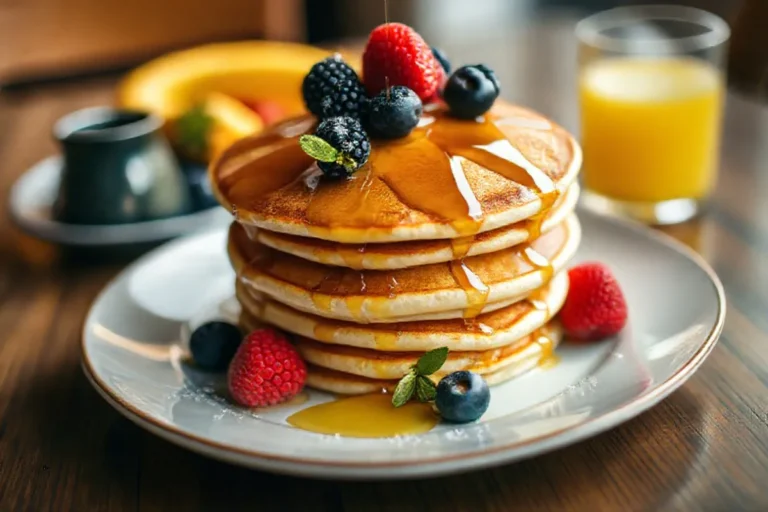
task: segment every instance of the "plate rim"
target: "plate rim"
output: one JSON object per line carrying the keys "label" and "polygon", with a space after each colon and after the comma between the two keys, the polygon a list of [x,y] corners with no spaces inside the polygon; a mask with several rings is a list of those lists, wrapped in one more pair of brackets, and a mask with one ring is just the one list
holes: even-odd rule
{"label": "plate rim", "polygon": [[[215,221],[225,210],[218,205],[191,213],[147,221],[120,224],[100,225],[81,225],[58,222],[49,217],[39,221],[23,214],[23,206],[18,198],[20,191],[33,174],[43,172],[47,169],[55,166],[60,167],[62,159],[61,155],[51,155],[34,163],[15,179],[7,193],[6,209],[12,222],[20,229],[31,236],[51,242],[68,245],[88,247],[103,247],[156,242],[181,236],[194,234],[195,227]],[[120,231],[129,231],[128,236]],[[58,167],[55,172],[61,173]]]}
{"label": "plate rim", "polygon": [[[519,442],[506,443],[465,453],[432,457],[415,461],[366,462],[305,459],[299,457],[265,453],[235,446],[185,432],[172,425],[153,418],[115,394],[95,372],[86,349],[87,329],[94,311],[93,307],[112,287],[119,279],[140,265],[147,259],[159,253],[169,251],[193,238],[209,235],[221,230],[216,228],[174,240],[152,251],[127,267],[107,283],[93,301],[83,323],[81,333],[81,365],[86,376],[101,396],[124,416],[135,423],[149,425],[152,433],[169,441],[218,459],[248,465],[241,457],[246,457],[248,462],[259,462],[251,466],[274,471],[268,464],[279,463],[284,468],[276,472],[291,474],[316,475],[309,469],[330,468],[337,470],[367,470],[374,471],[406,469],[408,474],[421,474],[419,470],[443,464],[443,468],[430,470],[429,475],[445,474],[465,469],[485,467],[522,459],[548,452],[598,434],[616,426],[654,406],[686,382],[701,365],[714,348],[723,330],[726,313],[726,295],[720,279],[704,258],[688,246],[668,235],[632,221],[592,212],[579,207],[578,214],[594,217],[630,230],[642,236],[648,237],[690,260],[705,273],[716,292],[717,314],[715,321],[705,339],[692,356],[672,375],[652,390],[591,419]],[[513,455],[517,449],[547,442],[552,443],[538,452],[517,456]],[[350,476],[355,479],[387,477],[381,473],[375,475],[358,473]],[[461,468],[444,466],[463,461]],[[284,469],[286,464],[293,469]]]}

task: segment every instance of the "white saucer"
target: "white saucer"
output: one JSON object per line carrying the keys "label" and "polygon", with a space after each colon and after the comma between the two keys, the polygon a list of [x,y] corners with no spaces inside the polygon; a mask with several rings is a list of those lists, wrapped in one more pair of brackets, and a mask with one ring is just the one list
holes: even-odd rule
{"label": "white saucer", "polygon": [[18,179],[11,189],[9,199],[9,212],[12,219],[21,229],[31,235],[51,242],[75,246],[107,246],[156,242],[226,225],[231,221],[231,215],[221,207],[215,207],[190,214],[171,218],[137,223],[114,225],[77,225],[61,223],[52,219],[51,210],[60,181],[61,157],[53,156],[38,162]]}
{"label": "white saucer", "polygon": [[647,229],[580,212],[585,234],[577,260],[600,260],[613,268],[627,297],[631,322],[619,337],[598,344],[577,345],[566,342],[558,350],[561,362],[552,369],[539,369],[493,389],[491,406],[479,423],[462,426],[440,425],[426,434],[383,439],[365,439],[320,435],[293,428],[285,422],[286,417],[301,408],[333,398],[311,390],[309,403],[257,413],[230,405],[220,393],[222,378],[201,373],[186,364],[182,331],[202,317],[229,317],[237,311],[232,298],[234,277],[224,250],[224,229],[170,243],[139,260],[115,279],[96,300],[83,327],[83,364],[86,374],[102,396],[130,420],[167,440],[211,457],[263,470],[324,478],[375,479],[436,475],[501,464],[540,454],[590,437],[630,419],[662,400],[690,377],[714,347],[724,324],[725,302],[722,287],[712,270],[686,247]]}

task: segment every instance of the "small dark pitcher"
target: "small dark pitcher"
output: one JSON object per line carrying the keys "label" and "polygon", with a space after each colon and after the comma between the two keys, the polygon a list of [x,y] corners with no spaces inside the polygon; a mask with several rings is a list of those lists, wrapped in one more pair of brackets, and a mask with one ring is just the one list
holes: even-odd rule
{"label": "small dark pitcher", "polygon": [[94,107],[70,113],[55,124],[53,132],[63,150],[63,165],[59,190],[53,209],[54,218],[61,222],[75,224],[119,224],[154,220],[188,213],[190,209],[189,187],[174,155],[162,133],[162,121],[152,114],[101,107]]}

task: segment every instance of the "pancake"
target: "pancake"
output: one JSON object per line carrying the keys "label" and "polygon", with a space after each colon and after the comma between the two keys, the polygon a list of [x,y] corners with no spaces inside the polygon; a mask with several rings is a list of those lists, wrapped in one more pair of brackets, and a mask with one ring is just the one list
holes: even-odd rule
{"label": "pancake", "polygon": [[311,238],[294,236],[257,229],[251,229],[249,235],[263,244],[277,250],[319,263],[356,269],[396,269],[444,262],[456,259],[457,252],[462,252],[461,256],[472,256],[494,252],[520,244],[549,231],[562,222],[574,211],[579,195],[579,185],[575,182],[565,192],[542,221],[539,234],[534,231],[535,225],[529,220],[524,221],[491,231],[487,231],[465,241],[460,239],[448,240],[422,240],[393,243],[363,244],[344,244]]}
{"label": "pancake", "polygon": [[335,181],[324,178],[316,164],[298,145],[299,136],[314,131],[317,121],[310,116],[285,121],[258,135],[240,140],[224,152],[209,168],[214,193],[221,204],[232,211],[238,222],[275,232],[353,244],[459,238],[489,231],[528,219],[538,219],[576,179],[581,163],[580,147],[565,130],[535,112],[498,101],[489,113],[477,120],[458,120],[447,115],[443,107],[427,106],[418,127],[407,137],[395,140],[373,140],[370,160],[349,179]]}
{"label": "pancake", "polygon": [[568,273],[562,272],[553,277],[549,284],[534,293],[532,297],[501,309],[481,315],[471,322],[460,319],[379,324],[359,324],[333,320],[307,314],[260,296],[256,297],[239,283],[235,287],[242,310],[241,322],[251,331],[262,321],[297,335],[324,343],[372,350],[404,352],[413,351],[423,352],[443,346],[456,351],[485,351],[511,344],[527,336],[544,325],[561,309],[568,290]]}
{"label": "pancake", "polygon": [[576,215],[570,215],[567,220],[532,242],[492,253],[469,257],[463,260],[395,270],[357,270],[323,265],[280,252],[248,239],[244,229],[238,224],[232,223],[227,251],[234,268],[247,287],[301,311],[324,317],[361,323],[388,323],[411,319],[446,318],[445,313],[470,318],[521,299],[548,282],[555,273],[564,268],[577,249],[580,239],[580,227]]}
{"label": "pancake", "polygon": [[[404,352],[386,352],[324,344],[301,337],[296,340],[296,346],[305,361],[318,366],[365,377],[380,379],[399,379],[415,364],[422,353]],[[439,378],[454,371],[470,370],[480,374],[493,373],[509,365],[517,352],[536,342],[544,332],[537,331],[507,346],[485,351],[463,352],[450,352],[445,364],[435,376]]]}
{"label": "pancake", "polygon": [[[308,364],[307,385],[316,389],[343,395],[351,395],[383,392],[393,392],[399,379],[381,379],[366,377],[322,367],[312,364]],[[506,364],[494,371],[483,374],[483,378],[489,386],[498,385],[520,376],[553,358],[552,351],[562,338],[560,328],[553,326],[548,337],[551,341],[546,343],[530,343],[507,358]],[[434,380],[439,378],[435,375]]]}

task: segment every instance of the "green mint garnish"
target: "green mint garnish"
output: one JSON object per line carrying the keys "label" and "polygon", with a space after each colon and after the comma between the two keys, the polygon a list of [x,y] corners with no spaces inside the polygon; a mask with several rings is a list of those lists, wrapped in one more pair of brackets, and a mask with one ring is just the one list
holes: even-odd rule
{"label": "green mint garnish", "polygon": [[339,153],[339,155],[336,160],[336,163],[341,165],[350,171],[354,171],[359,167],[356,161],[347,155],[343,153]]}
{"label": "green mint garnish", "polygon": [[331,163],[336,162],[339,152],[331,145],[323,139],[314,135],[302,135],[299,139],[299,144],[304,152],[316,160]]}
{"label": "green mint garnish", "polygon": [[449,351],[447,347],[442,347],[430,351],[421,356],[415,365],[413,365],[409,371],[398,383],[392,397],[392,403],[394,407],[401,407],[411,400],[414,394],[420,402],[428,402],[434,400],[436,393],[436,387],[434,383],[428,376],[439,370],[445,362]]}
{"label": "green mint garnish", "polygon": [[414,370],[410,370],[398,383],[392,397],[392,403],[396,408],[406,404],[410,399],[414,393],[416,386],[416,382],[417,376]]}
{"label": "green mint garnish", "polygon": [[418,375],[416,382],[416,393],[417,399],[421,402],[429,402],[434,400],[436,395],[436,386],[432,380],[428,376]]}
{"label": "green mint garnish", "polygon": [[338,150],[322,138],[312,135],[302,135],[299,139],[299,144],[302,150],[317,161],[329,163],[335,163],[341,165],[347,169],[354,170],[357,168],[357,162],[346,154]]}
{"label": "green mint garnish", "polygon": [[206,111],[204,106],[201,104],[193,107],[178,118],[176,122],[177,142],[184,150],[192,156],[199,157],[204,157],[208,149],[208,137],[213,123],[213,119]]}
{"label": "green mint garnish", "polygon": [[416,370],[419,375],[427,376],[432,374],[439,370],[445,362],[449,351],[447,347],[441,347],[425,353],[418,361],[416,365]]}

